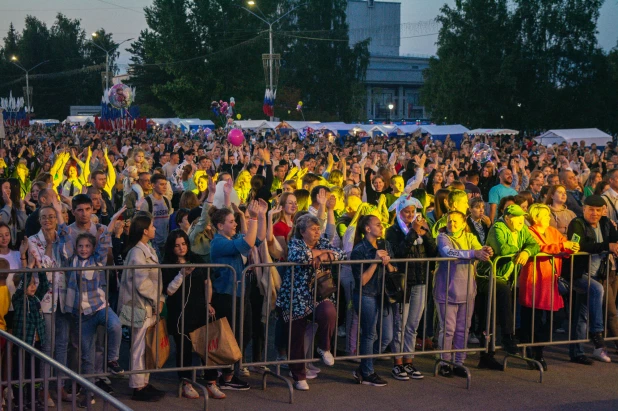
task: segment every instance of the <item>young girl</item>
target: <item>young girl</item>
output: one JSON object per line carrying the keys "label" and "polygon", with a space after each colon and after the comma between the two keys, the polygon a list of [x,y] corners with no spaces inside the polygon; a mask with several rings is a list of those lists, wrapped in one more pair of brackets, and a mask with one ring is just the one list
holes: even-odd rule
{"label": "young girl", "polygon": [[138,168],[135,166],[129,166],[122,172],[123,180],[123,190],[125,202],[126,202],[126,198],[133,190],[137,195],[137,201],[141,200],[144,196],[143,190],[141,186],[137,183],[139,176]]}
{"label": "young girl", "polygon": [[[464,349],[468,338],[468,333],[474,308],[476,289],[474,259],[486,261],[494,254],[490,247],[481,245],[473,234],[465,232],[466,218],[464,214],[458,211],[450,211],[447,217],[447,225],[437,237],[437,246],[440,257],[457,258],[459,261],[443,261],[438,263],[438,267],[434,277],[434,288],[433,293],[438,313],[440,324],[440,332],[439,341],[442,345],[441,350]],[[454,354],[456,366],[453,371],[450,365],[443,363],[440,368],[440,376],[451,377],[454,372],[457,376],[466,377],[467,373],[462,366],[466,357],[466,352],[458,352]],[[452,361],[452,353],[443,353],[440,357],[445,361]]]}

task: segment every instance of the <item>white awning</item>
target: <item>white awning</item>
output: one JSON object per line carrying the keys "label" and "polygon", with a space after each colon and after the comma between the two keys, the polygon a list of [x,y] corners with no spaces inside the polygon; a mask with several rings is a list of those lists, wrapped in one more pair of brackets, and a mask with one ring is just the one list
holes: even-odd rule
{"label": "white awning", "polygon": [[569,144],[576,142],[584,141],[587,147],[594,143],[601,147],[612,141],[612,136],[596,128],[590,128],[588,129],[566,129],[550,130],[535,138],[539,143],[548,146],[565,142]]}
{"label": "white awning", "polygon": [[515,130],[507,129],[485,129],[479,128],[468,132],[469,135],[488,135],[492,136],[501,135],[515,135],[519,134],[519,131]]}

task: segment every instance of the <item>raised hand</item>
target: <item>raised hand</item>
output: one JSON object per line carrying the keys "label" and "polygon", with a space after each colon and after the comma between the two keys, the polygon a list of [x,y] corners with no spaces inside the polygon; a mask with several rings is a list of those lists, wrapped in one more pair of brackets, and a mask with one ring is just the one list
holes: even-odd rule
{"label": "raised hand", "polygon": [[258,202],[254,200],[250,202],[247,208],[247,210],[251,219],[257,219],[258,216],[260,212],[260,206]]}
{"label": "raised hand", "polygon": [[29,244],[27,236],[26,238],[25,236],[21,243],[19,249],[21,256],[26,256],[29,248]]}
{"label": "raised hand", "polygon": [[232,194],[231,193],[233,189],[233,183],[231,178],[227,180],[223,188],[224,190],[224,194],[228,196]]}
{"label": "raised hand", "polygon": [[337,200],[335,196],[336,195],[330,195],[326,203],[326,206],[327,210],[334,210]]}
{"label": "raised hand", "polygon": [[325,189],[320,189],[316,198],[317,202],[320,206],[325,205],[327,200],[326,191]]}
{"label": "raised hand", "polygon": [[270,211],[268,211],[268,216],[272,221],[273,219],[273,217],[278,214],[281,213],[282,209],[281,205],[276,206],[278,207],[273,208],[272,207]]}
{"label": "raised hand", "polygon": [[208,193],[214,195],[216,191],[216,183],[215,183],[214,179],[209,176],[208,177]]}
{"label": "raised hand", "polygon": [[264,199],[260,198],[256,201],[258,202],[259,210],[259,214],[265,216],[266,216],[268,209],[268,204]]}

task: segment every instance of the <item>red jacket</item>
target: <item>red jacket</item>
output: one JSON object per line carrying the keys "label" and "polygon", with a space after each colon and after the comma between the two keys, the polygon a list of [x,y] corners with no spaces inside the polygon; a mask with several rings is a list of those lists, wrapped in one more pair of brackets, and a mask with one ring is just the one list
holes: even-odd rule
{"label": "red jacket", "polygon": [[553,299],[553,311],[557,311],[564,306],[564,302],[558,291],[558,279],[561,273],[563,258],[557,256],[559,254],[571,252],[564,248],[564,243],[568,240],[555,228],[551,226],[547,228],[544,238],[534,227],[529,227],[529,231],[533,237],[539,244],[541,253],[556,255],[555,258],[549,257],[536,257],[536,277],[534,274],[534,258],[530,258],[524,267],[522,267],[519,277],[519,301],[522,306],[528,307],[532,307],[533,295],[533,290],[535,287],[534,296],[534,305],[535,309],[547,310],[552,310],[552,297]]}

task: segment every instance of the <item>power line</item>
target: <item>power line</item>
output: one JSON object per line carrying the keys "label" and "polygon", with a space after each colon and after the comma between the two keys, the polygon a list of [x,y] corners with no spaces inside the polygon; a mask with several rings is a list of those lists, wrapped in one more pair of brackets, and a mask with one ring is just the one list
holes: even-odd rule
{"label": "power line", "polygon": [[143,16],[144,12],[142,11],[137,11],[134,9],[130,8],[120,5],[104,0],[96,0],[98,1],[107,4],[115,6],[119,8],[120,8],[131,11],[135,13],[142,14]]}

